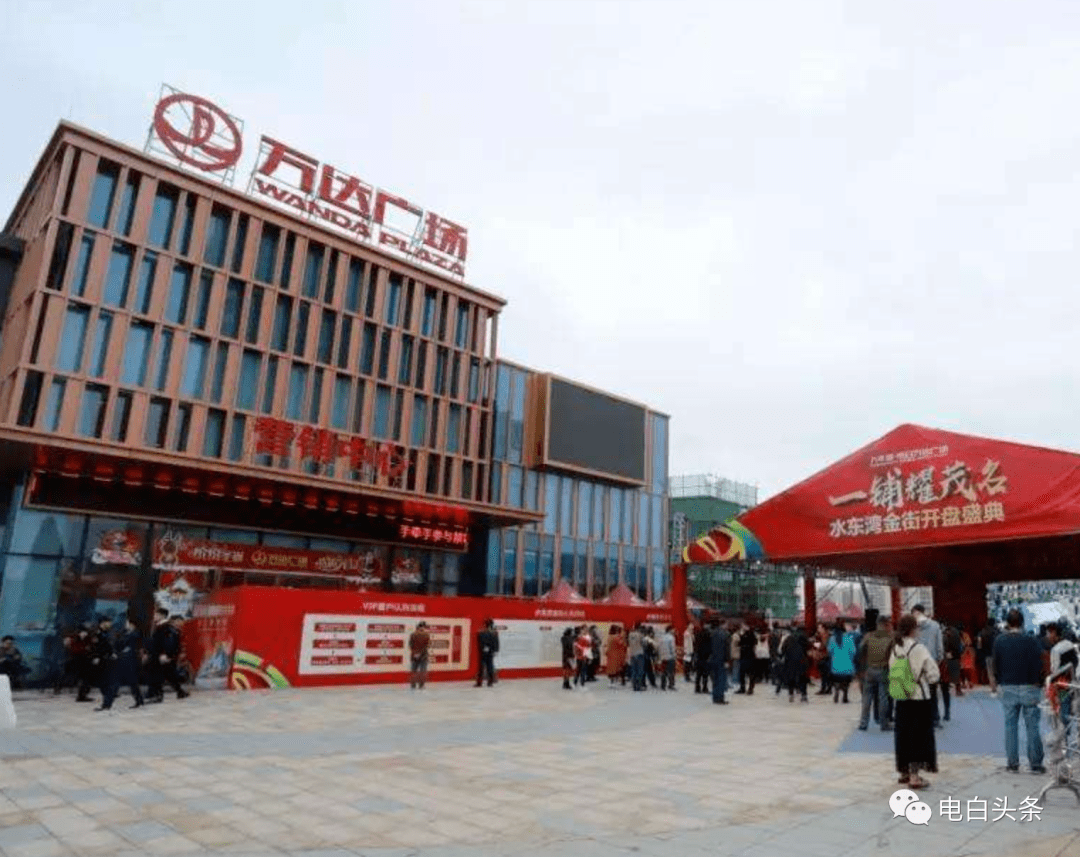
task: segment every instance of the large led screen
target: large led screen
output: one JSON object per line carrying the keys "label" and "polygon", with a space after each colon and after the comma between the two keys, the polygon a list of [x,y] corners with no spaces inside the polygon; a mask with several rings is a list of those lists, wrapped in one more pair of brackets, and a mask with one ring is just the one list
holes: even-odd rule
{"label": "large led screen", "polygon": [[554,465],[562,464],[613,476],[620,479],[645,482],[645,410],[641,407],[551,377],[548,410],[549,430],[547,460]]}

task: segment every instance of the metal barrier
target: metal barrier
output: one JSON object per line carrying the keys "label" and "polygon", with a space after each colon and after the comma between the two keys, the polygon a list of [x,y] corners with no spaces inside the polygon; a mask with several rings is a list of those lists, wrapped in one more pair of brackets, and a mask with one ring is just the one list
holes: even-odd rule
{"label": "metal barrier", "polygon": [[1045,741],[1045,759],[1051,778],[1038,794],[1038,802],[1042,800],[1049,791],[1058,788],[1071,790],[1080,802],[1080,726],[1077,722],[1077,717],[1080,713],[1080,683],[1062,678],[1050,680],[1041,707],[1047,715],[1050,731]]}

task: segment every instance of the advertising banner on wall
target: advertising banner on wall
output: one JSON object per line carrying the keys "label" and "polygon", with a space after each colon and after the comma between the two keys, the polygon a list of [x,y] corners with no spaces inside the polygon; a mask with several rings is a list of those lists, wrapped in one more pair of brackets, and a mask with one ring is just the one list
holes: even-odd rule
{"label": "advertising banner on wall", "polygon": [[584,624],[597,626],[604,642],[612,624],[628,625],[639,621],[662,626],[672,621],[669,610],[601,605],[557,605],[508,599],[428,596],[244,586],[214,591],[194,606],[194,619],[185,626],[185,646],[202,686],[227,686],[235,689],[398,682],[407,680],[409,665],[407,639],[420,620],[427,622],[432,638],[430,670],[432,680],[472,680],[478,662],[476,637],[485,620],[492,617],[500,636],[500,651],[494,662],[501,678],[553,676],[561,672],[561,635],[566,627]]}

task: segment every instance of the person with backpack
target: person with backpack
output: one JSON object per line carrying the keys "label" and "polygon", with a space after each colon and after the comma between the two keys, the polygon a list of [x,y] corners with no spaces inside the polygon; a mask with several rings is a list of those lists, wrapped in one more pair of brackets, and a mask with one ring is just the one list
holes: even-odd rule
{"label": "person with backpack", "polygon": [[919,769],[937,772],[937,759],[931,687],[940,680],[939,666],[925,645],[919,642],[919,626],[914,616],[906,615],[901,618],[889,657],[889,693],[895,704],[894,744],[896,769],[899,774],[898,782],[912,789],[927,788],[930,783],[918,775]]}

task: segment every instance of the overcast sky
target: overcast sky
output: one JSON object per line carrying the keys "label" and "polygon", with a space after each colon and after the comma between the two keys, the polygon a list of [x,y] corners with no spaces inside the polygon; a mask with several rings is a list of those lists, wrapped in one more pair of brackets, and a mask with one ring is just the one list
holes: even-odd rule
{"label": "overcast sky", "polygon": [[22,2],[0,0],[0,78],[6,119],[0,126],[0,208],[5,218],[57,120],[65,118],[141,147],[161,82],[208,97],[245,121],[248,153],[265,132],[469,227],[468,282],[510,300],[500,323],[500,355],[636,399],[672,415],[671,473],[708,472],[760,485],[763,497],[781,490],[905,421],[1076,450],[1080,255],[1076,242],[1080,184],[1080,2],[970,0],[887,2],[509,2]]}

